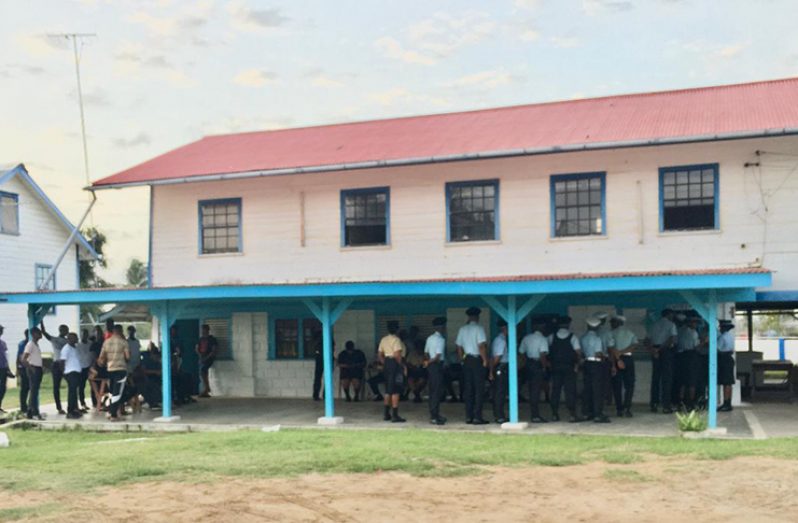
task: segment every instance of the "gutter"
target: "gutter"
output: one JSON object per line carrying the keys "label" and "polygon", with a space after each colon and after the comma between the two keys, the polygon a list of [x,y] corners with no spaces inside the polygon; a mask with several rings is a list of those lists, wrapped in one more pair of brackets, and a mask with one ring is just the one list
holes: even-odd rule
{"label": "gutter", "polygon": [[169,185],[188,183],[231,180],[275,176],[393,167],[517,157],[587,151],[694,143],[798,135],[798,127],[786,127],[788,128],[771,129],[714,134],[605,142],[504,150],[439,156],[370,161],[277,169],[177,177],[168,179],[128,182],[91,186],[83,189],[92,191],[140,186]]}

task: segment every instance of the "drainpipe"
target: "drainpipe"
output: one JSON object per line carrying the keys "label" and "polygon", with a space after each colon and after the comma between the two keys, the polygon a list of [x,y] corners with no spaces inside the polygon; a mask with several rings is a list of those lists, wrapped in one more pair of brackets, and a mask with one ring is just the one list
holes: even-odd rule
{"label": "drainpipe", "polygon": [[91,189],[88,190],[91,192],[92,199],[88,207],[81,218],[78,224],[73,229],[70,235],[47,277],[37,290],[43,290],[48,288],[49,284],[53,279],[60,264],[63,260],[66,254],[74,243],[75,239],[79,233],[80,228],[83,224],[90,213],[97,199],[95,192]]}

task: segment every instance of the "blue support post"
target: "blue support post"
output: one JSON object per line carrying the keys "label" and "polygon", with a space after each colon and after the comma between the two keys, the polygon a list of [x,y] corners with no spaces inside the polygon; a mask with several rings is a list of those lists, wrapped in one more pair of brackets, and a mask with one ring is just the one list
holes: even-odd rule
{"label": "blue support post", "polygon": [[785,349],[785,339],[780,337],[778,345],[779,355],[779,360],[783,362],[786,358]]}
{"label": "blue support post", "polygon": [[717,428],[717,401],[718,395],[717,372],[717,351],[718,329],[716,296],[714,291],[710,291],[707,306],[707,315],[706,319],[709,325],[709,389],[708,412],[708,428],[713,429]]}
{"label": "blue support post", "polygon": [[329,296],[322,299],[321,317],[323,336],[323,353],[324,375],[324,386],[325,418],[334,418],[333,358],[333,351],[331,307]]}
{"label": "blue support post", "polygon": [[517,320],[516,296],[509,296],[507,308],[508,337],[507,341],[508,345],[509,389],[509,408],[510,422],[514,424],[519,422],[518,403],[518,373],[517,354],[518,350],[517,343]]}
{"label": "blue support post", "polygon": [[172,417],[172,394],[171,371],[170,315],[169,302],[165,302],[156,309],[160,327],[161,346],[162,370],[162,416],[154,421],[172,421],[180,417]]}

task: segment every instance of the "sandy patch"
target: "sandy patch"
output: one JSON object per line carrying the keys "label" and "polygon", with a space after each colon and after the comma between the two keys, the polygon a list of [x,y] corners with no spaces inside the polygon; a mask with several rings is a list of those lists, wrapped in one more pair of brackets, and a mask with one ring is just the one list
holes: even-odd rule
{"label": "sandy patch", "polygon": [[104,488],[87,495],[16,493],[3,492],[0,498],[0,508],[30,506],[32,500],[60,503],[63,509],[30,519],[40,521],[186,521],[376,522],[393,521],[425,522],[480,521],[488,522],[541,521],[612,521],[640,523],[650,521],[798,521],[798,502],[793,491],[798,475],[798,462],[764,458],[742,458],[726,461],[693,461],[652,457],[629,466],[600,463],[561,467],[487,468],[482,475],[451,478],[419,478],[397,473],[346,475],[310,475],[288,479],[258,479],[232,478],[197,484],[170,482],[137,483],[119,488]]}

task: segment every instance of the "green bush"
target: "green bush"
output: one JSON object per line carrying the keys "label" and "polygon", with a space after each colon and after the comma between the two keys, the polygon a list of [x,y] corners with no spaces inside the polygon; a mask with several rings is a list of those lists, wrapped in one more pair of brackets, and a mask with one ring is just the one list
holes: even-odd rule
{"label": "green bush", "polygon": [[706,430],[708,424],[706,415],[696,410],[693,410],[688,413],[684,414],[676,412],[676,416],[678,423],[679,430],[683,432],[700,432]]}

